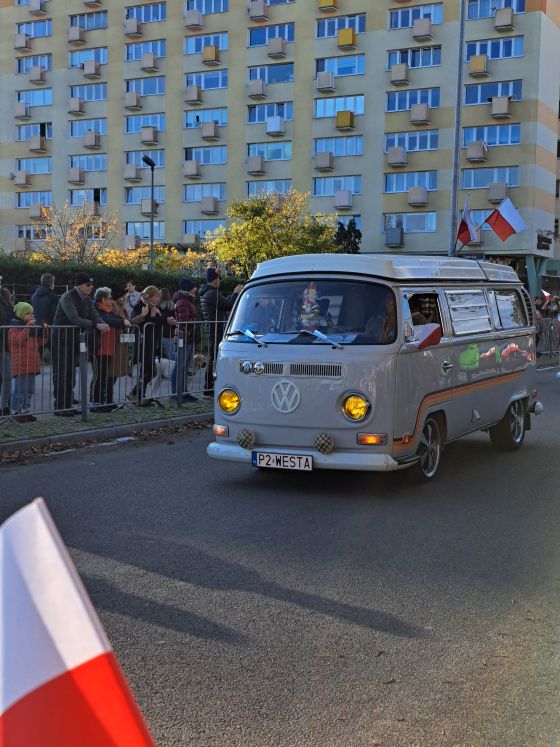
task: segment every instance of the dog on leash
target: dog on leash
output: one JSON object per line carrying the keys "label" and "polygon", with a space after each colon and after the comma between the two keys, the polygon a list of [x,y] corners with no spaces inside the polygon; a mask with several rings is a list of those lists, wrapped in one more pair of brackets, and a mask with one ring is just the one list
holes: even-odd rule
{"label": "dog on leash", "polygon": [[[155,366],[156,374],[150,383],[152,396],[160,390],[163,379],[171,380],[171,374],[175,365],[175,361],[164,358],[155,358]],[[206,359],[204,355],[200,353],[196,353],[192,357],[190,366],[188,372],[188,376],[195,376],[201,368],[206,367]]]}
{"label": "dog on leash", "polygon": [[206,357],[201,353],[195,353],[191,360],[191,364],[188,373],[189,376],[195,376],[201,368],[206,367]]}

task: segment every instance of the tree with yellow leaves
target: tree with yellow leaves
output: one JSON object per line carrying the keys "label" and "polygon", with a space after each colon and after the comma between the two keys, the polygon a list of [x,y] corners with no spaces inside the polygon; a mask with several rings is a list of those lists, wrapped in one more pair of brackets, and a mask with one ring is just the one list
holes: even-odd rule
{"label": "tree with yellow leaves", "polygon": [[227,265],[240,277],[249,278],[258,262],[287,255],[336,251],[335,239],[336,219],[334,215],[311,215],[308,206],[309,194],[292,190],[286,195],[272,193],[232,202],[227,212],[227,216],[234,219],[230,226],[219,226],[205,241],[205,250],[219,262]]}

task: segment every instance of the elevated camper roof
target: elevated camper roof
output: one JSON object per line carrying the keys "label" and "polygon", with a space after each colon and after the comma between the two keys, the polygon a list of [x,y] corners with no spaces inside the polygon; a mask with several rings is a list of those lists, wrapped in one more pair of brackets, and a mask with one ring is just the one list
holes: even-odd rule
{"label": "elevated camper roof", "polygon": [[513,282],[519,282],[518,276],[511,267],[492,263],[482,260],[474,260],[458,257],[436,256],[399,256],[379,254],[309,254],[303,255],[288,256],[259,263],[252,276],[251,280],[281,275],[317,273],[351,273],[407,282],[414,281],[434,281]]}

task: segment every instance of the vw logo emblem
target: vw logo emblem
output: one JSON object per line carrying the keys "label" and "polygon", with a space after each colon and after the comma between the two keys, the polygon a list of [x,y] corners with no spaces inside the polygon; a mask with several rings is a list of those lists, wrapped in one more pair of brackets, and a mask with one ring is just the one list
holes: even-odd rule
{"label": "vw logo emblem", "polygon": [[273,407],[279,412],[284,414],[292,412],[298,407],[300,400],[300,393],[295,384],[290,381],[283,380],[276,383],[273,387],[271,393],[271,399]]}

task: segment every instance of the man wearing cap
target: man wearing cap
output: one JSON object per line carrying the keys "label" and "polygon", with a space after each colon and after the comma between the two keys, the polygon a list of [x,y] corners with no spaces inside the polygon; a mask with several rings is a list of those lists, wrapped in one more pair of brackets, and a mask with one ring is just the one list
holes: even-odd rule
{"label": "man wearing cap", "polygon": [[206,272],[206,283],[201,286],[199,294],[204,319],[207,323],[208,343],[208,361],[206,369],[204,397],[211,398],[214,394],[214,363],[219,345],[222,339],[228,313],[232,308],[243,286],[238,284],[231,295],[226,297],[219,290],[219,284],[221,273],[221,268],[210,267]]}
{"label": "man wearing cap", "polygon": [[[180,364],[183,374],[183,386],[179,388],[183,401],[196,401],[197,398],[187,392],[188,384],[188,371],[194,350],[195,344],[200,338],[200,332],[198,323],[200,319],[197,307],[194,302],[197,290],[197,286],[191,277],[181,277],[179,284],[179,291],[172,296],[175,307],[174,314],[177,326],[178,353],[181,357]],[[178,364],[176,359],[171,376],[172,390],[173,395],[177,393],[177,372]],[[184,341],[182,347],[180,340]]]}
{"label": "man wearing cap", "polygon": [[70,416],[78,413],[72,407],[75,382],[75,370],[79,360],[79,332],[96,330],[104,333],[108,332],[109,326],[103,320],[96,309],[91,298],[94,282],[88,273],[80,272],[76,275],[74,288],[62,295],[59,301],[55,315],[52,342],[53,381],[55,405],[55,415]]}

